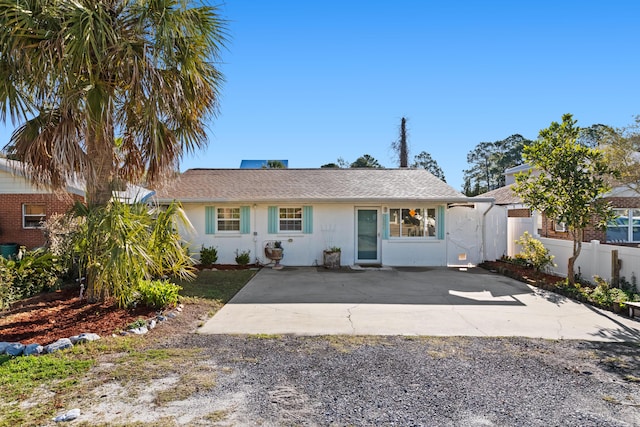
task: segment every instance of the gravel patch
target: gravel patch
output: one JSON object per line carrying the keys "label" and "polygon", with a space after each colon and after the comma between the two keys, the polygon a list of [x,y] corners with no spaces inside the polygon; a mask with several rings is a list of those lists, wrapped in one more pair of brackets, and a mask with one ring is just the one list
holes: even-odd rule
{"label": "gravel patch", "polygon": [[203,348],[213,365],[217,366],[216,387],[191,398],[199,405],[206,401],[209,410],[226,414],[217,425],[259,425],[268,426],[291,425],[325,426],[336,425],[368,426],[372,425],[399,426],[631,426],[640,424],[640,351],[639,345],[569,341],[554,341],[514,338],[456,338],[360,337],[267,337],[203,335],[191,334],[173,342],[170,346]]}

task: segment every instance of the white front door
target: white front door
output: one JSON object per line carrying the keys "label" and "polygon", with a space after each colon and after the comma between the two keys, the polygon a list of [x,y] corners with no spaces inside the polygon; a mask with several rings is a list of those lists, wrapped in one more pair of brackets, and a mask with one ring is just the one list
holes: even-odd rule
{"label": "white front door", "polygon": [[356,233],[355,240],[356,244],[355,259],[355,264],[380,264],[380,216],[378,208],[363,208],[356,208]]}

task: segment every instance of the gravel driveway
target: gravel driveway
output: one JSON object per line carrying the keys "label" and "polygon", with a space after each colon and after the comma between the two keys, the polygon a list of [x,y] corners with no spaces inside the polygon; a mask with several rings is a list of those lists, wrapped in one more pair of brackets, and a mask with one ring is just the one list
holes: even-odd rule
{"label": "gravel driveway", "polygon": [[222,416],[217,425],[318,425],[478,426],[640,426],[640,346],[627,344],[507,338],[320,337],[214,336],[189,334],[171,346],[203,347],[217,373],[216,387],[180,405],[179,423],[199,426],[198,413],[216,411]]}

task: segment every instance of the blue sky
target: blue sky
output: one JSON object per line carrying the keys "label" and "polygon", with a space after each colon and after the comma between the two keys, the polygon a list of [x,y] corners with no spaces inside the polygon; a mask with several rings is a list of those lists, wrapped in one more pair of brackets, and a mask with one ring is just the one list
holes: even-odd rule
{"label": "blue sky", "polygon": [[[397,138],[400,119],[407,116],[411,156],[427,150],[443,169],[449,184],[460,190],[468,152],[481,141],[496,141],[517,133],[532,139],[552,121],[560,121],[563,113],[572,113],[582,127],[599,122],[617,127],[630,124],[639,112],[640,32],[638,28],[640,1],[588,1],[394,1],[277,1],[229,0],[220,5],[220,12],[229,22],[230,39],[221,66],[227,80],[222,90],[220,116],[210,123],[209,149],[184,158],[181,170],[197,167],[236,168],[243,159],[288,159],[290,167],[317,167],[341,157],[350,162],[367,153],[387,167],[397,167],[390,145]],[[11,124],[0,131],[2,139],[7,140],[12,128]]]}

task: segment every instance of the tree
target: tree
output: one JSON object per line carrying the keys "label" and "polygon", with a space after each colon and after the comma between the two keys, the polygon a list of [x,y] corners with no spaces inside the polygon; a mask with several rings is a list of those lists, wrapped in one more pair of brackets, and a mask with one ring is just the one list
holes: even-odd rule
{"label": "tree", "polygon": [[383,168],[376,159],[369,155],[365,154],[354,161],[350,166],[352,168]]}
{"label": "tree", "polygon": [[408,160],[409,154],[407,137],[406,120],[405,116],[401,118],[399,139],[392,143],[392,149],[397,152],[398,156],[399,167],[404,168],[408,167]]}
{"label": "tree", "polygon": [[481,142],[471,151],[467,154],[467,161],[470,165],[470,168],[464,170],[464,193],[469,196],[474,196],[501,187],[505,185],[505,180],[504,171],[509,168],[518,165],[522,163],[522,153],[523,147],[532,142],[517,133],[502,140],[491,142]]}
{"label": "tree", "polygon": [[340,166],[338,164],[334,163],[326,163],[328,164],[321,165],[320,168],[340,168]]}
{"label": "tree", "polygon": [[[101,221],[114,211],[110,205],[113,191],[121,182],[137,182],[144,177],[151,186],[174,173],[182,156],[206,145],[205,123],[216,114],[220,88],[223,78],[216,65],[225,41],[225,23],[219,18],[217,8],[208,6],[191,7],[188,0],[168,0],[163,2],[115,0],[83,0],[72,2],[53,0],[0,0],[0,97],[0,120],[22,123],[11,136],[8,146],[9,154],[25,163],[32,179],[56,188],[64,188],[67,183],[81,176],[86,182],[87,222]],[[89,298],[102,296],[99,277],[110,270],[133,271],[141,258],[122,256],[113,258],[119,267],[101,262],[87,262],[87,291]],[[101,235],[91,236],[101,223],[88,223],[89,238],[101,239]],[[134,215],[132,227],[145,228],[142,218]],[[119,241],[121,252],[129,249],[132,242]],[[89,259],[100,259],[101,253],[86,253]],[[87,245],[87,250],[101,251],[101,245]],[[135,283],[121,282],[118,286],[134,286]]]}
{"label": "tree", "polygon": [[440,179],[444,182],[446,182],[445,176],[443,171],[435,160],[431,156],[430,154],[425,151],[423,151],[415,156],[411,167],[416,168],[422,168],[427,170],[435,176]]}
{"label": "tree", "polygon": [[619,129],[602,143],[603,150],[612,168],[616,169],[618,173],[616,184],[621,184],[625,185],[632,190],[640,194],[640,116],[637,116],[634,123],[626,127]]}
{"label": "tree", "polygon": [[266,165],[262,168],[269,169],[286,169],[286,168],[285,164],[281,161],[277,160],[268,160]]}
{"label": "tree", "polygon": [[575,284],[574,264],[581,251],[584,229],[595,221],[598,226],[604,227],[607,221],[613,218],[611,207],[601,198],[610,188],[606,177],[612,172],[602,151],[577,143],[581,131],[570,113],[562,116],[562,123],[552,122],[549,128],[541,130],[538,140],[524,148],[523,158],[532,166],[533,170],[516,175],[516,183],[513,189],[531,209],[543,212],[547,217],[566,224],[567,228],[573,239],[573,251],[567,266],[569,283]]}
{"label": "tree", "polygon": [[[0,119],[5,123],[7,116],[22,124],[12,135],[9,144],[11,154],[27,164],[35,180],[60,188],[79,175],[86,180],[86,197],[88,205],[105,206],[112,196],[112,183],[119,180],[138,181],[143,175],[151,183],[158,182],[175,170],[182,155],[206,145],[205,122],[217,113],[219,89],[223,79],[215,65],[224,42],[225,26],[214,6],[190,7],[188,0],[171,0],[164,2],[118,0],[65,2],[54,0],[0,0],[0,80]],[[116,168],[116,136],[122,136],[122,164]]]}

